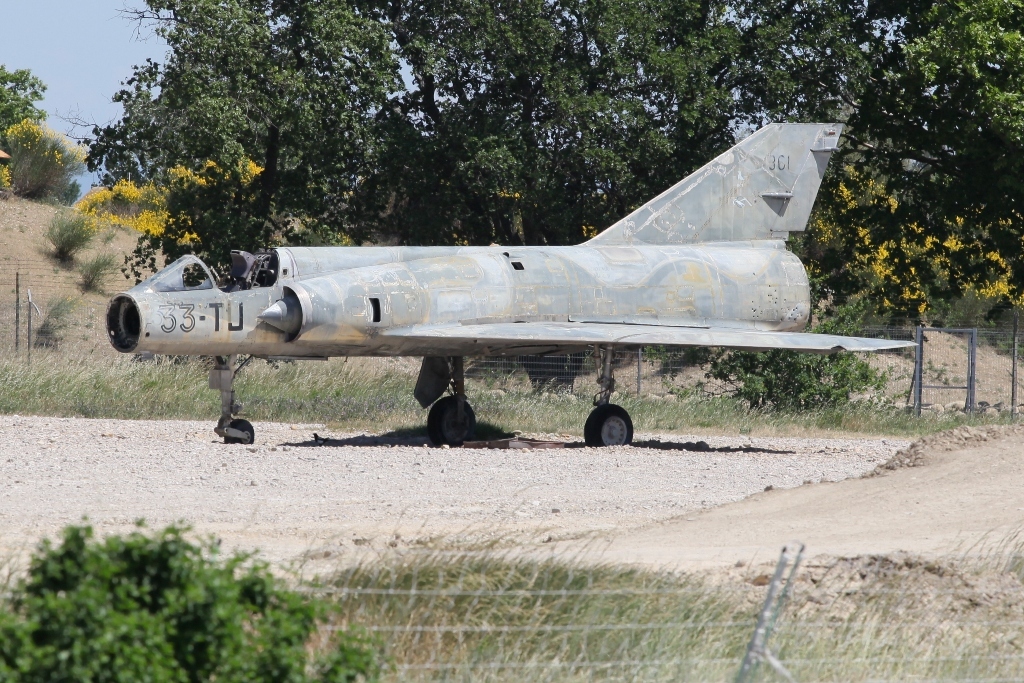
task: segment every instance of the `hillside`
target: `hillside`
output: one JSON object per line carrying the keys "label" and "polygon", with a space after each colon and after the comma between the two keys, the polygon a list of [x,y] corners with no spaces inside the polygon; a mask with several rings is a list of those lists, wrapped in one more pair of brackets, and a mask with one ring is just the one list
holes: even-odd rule
{"label": "hillside", "polygon": [[[75,267],[62,265],[49,256],[44,235],[53,217],[61,208],[55,205],[12,197],[6,200],[0,200],[0,348],[5,352],[13,351],[15,284],[16,276],[20,276],[22,305],[22,334],[25,334],[26,299],[28,290],[32,291],[33,300],[45,314],[52,303],[61,297],[73,297],[77,304],[69,317],[70,324],[68,341],[95,342],[96,318],[105,309],[109,294],[125,287],[129,283],[119,271],[106,277],[99,291],[84,293],[80,285],[80,276]],[[77,263],[99,253],[112,253],[119,265],[135,247],[137,235],[130,230],[113,228],[97,235],[91,246],[78,256]]]}

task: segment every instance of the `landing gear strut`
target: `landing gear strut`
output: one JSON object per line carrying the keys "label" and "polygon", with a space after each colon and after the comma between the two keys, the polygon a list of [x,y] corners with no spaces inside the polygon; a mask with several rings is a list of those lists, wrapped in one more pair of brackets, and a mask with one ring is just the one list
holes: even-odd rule
{"label": "landing gear strut", "polygon": [[255,437],[255,432],[251,423],[243,419],[235,419],[233,416],[241,411],[243,406],[236,401],[233,386],[234,377],[252,360],[252,356],[235,368],[236,355],[215,357],[215,366],[210,370],[209,385],[211,389],[219,390],[221,395],[221,416],[214,431],[218,435],[223,437],[226,444],[253,444]]}
{"label": "landing gear strut", "polygon": [[465,397],[464,358],[452,356],[449,360],[450,374],[450,395],[442,397],[434,403],[428,414],[427,424],[430,441],[436,446],[446,445],[459,447],[464,441],[473,439],[476,423],[475,413]]}
{"label": "landing gear strut", "polygon": [[626,410],[609,402],[615,386],[612,368],[613,348],[608,346],[599,349],[600,373],[598,380],[599,390],[594,399],[595,408],[589,415],[584,427],[584,437],[586,445],[593,447],[627,445],[633,441],[633,427],[631,419]]}

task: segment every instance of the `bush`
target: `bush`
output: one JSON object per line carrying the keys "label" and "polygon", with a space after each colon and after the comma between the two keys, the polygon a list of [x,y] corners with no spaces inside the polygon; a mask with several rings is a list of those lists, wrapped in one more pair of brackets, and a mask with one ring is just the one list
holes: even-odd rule
{"label": "bush", "polygon": [[68,265],[72,263],[77,254],[90,245],[96,233],[95,227],[90,218],[74,210],[63,210],[54,215],[44,235],[45,239],[50,246],[51,256],[63,264]]}
{"label": "bush", "polygon": [[53,198],[66,200],[72,192],[77,196],[78,190],[75,178],[86,170],[84,162],[85,154],[83,150],[69,141],[62,135],[36,122],[27,119],[8,128],[4,134],[10,156],[11,188],[16,195],[33,199]]}
{"label": "bush", "polygon": [[105,279],[117,271],[120,262],[113,254],[103,253],[94,256],[79,265],[80,283],[82,290],[86,292],[99,291]]}
{"label": "bush", "polygon": [[35,338],[33,342],[33,346],[56,348],[63,340],[64,333],[70,324],[70,318],[80,302],[75,297],[67,295],[59,295],[50,299],[47,304],[43,320],[36,332]]}
{"label": "bush", "polygon": [[[747,402],[751,408],[791,410],[817,409],[840,406],[849,402],[851,394],[869,391],[883,391],[887,378],[853,353],[843,352],[832,355],[817,355],[784,350],[773,350],[759,353],[731,351],[711,353],[707,378],[719,381],[726,387],[726,393]],[[848,306],[837,309],[832,317],[816,326],[812,331],[826,334],[854,334],[861,312],[859,308]]]}
{"label": "bush", "polygon": [[68,527],[59,547],[45,541],[32,559],[28,577],[15,587],[7,610],[0,611],[0,680],[12,683],[47,681],[89,681],[93,683],[140,681],[247,683],[331,681],[354,681],[377,676],[376,655],[361,641],[343,633],[321,643],[315,652],[311,645],[328,607],[283,588],[266,567],[239,553],[221,561],[215,544],[195,545],[183,538],[183,530],[174,527],[152,534],[136,533],[94,541],[90,527]]}

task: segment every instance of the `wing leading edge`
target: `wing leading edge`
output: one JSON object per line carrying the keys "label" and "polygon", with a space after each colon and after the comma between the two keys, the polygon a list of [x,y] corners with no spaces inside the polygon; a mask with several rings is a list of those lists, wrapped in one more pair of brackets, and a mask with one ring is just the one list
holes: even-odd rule
{"label": "wing leading edge", "polygon": [[864,352],[897,349],[915,346],[910,342],[809,333],[774,332],[714,327],[673,327],[669,326],[601,323],[542,322],[459,325],[424,325],[388,330],[384,335],[410,341],[430,343],[446,340],[463,345],[469,343],[478,344],[491,350],[506,347],[518,349],[532,347],[552,347],[565,348],[604,344],[632,346],[700,346],[729,348],[752,351],[779,349],[824,354],[846,351]]}

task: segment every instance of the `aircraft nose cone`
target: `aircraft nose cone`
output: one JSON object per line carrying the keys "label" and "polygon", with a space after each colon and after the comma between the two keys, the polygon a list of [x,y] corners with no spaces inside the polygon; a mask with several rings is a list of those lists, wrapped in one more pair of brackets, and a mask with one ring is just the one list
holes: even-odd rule
{"label": "aircraft nose cone", "polygon": [[289,292],[285,294],[285,298],[271,305],[257,316],[257,320],[265,323],[287,334],[296,334],[301,327],[302,320],[301,307],[296,297]]}

